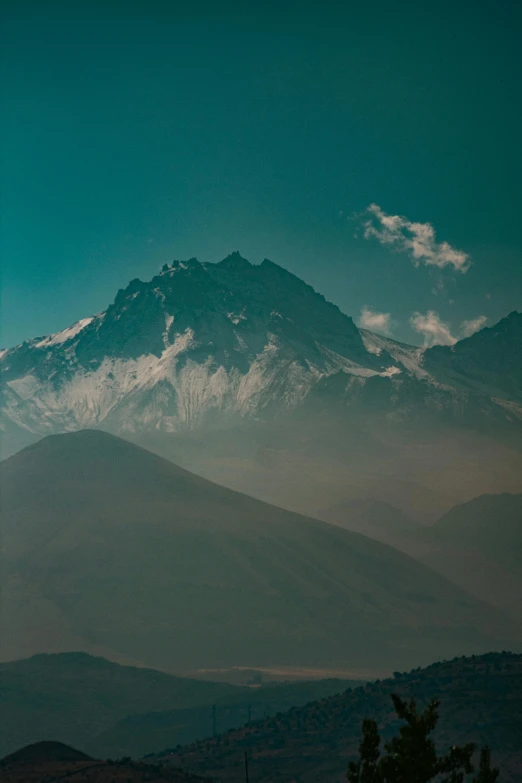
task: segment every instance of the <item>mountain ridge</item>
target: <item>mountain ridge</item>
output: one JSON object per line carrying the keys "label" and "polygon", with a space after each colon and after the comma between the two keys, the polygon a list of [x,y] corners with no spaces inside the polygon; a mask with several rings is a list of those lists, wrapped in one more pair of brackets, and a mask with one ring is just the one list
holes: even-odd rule
{"label": "mountain ridge", "polygon": [[[134,278],[104,312],[85,318],[55,334],[34,338],[1,353],[3,427],[7,454],[38,436],[100,425],[117,433],[161,430],[169,434],[245,420],[274,420],[302,407],[310,396],[322,400],[322,387],[332,390],[342,406],[354,399],[371,410],[377,398],[390,414],[398,405],[413,410],[446,411],[458,419],[469,407],[476,417],[505,423],[522,417],[518,381],[502,382],[489,370],[490,389],[476,381],[482,348],[470,360],[468,346],[485,339],[474,336],[448,349],[413,347],[356,327],[352,319],[299,278],[268,259],[255,266],[235,252],[218,263],[202,263],[193,258],[168,264],[147,283]],[[514,345],[522,318],[518,313],[509,315],[509,346]],[[472,382],[462,370],[464,362],[473,363]]]}

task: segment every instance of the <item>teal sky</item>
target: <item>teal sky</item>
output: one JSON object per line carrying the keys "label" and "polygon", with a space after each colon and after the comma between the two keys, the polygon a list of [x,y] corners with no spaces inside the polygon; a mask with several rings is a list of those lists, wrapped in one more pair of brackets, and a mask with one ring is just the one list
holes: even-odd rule
{"label": "teal sky", "polygon": [[[192,257],[215,262],[236,249],[256,264],[266,257],[294,271],[357,320],[362,307],[390,315],[392,336],[410,342],[423,342],[410,325],[411,314],[435,310],[456,336],[462,322],[483,315],[492,323],[521,305],[522,212],[521,10],[518,2],[299,2],[124,2],[13,0],[4,12],[2,98],[2,346],[52,332],[105,307],[132,277],[151,278],[167,260]],[[436,238],[469,255],[472,263],[467,273],[413,264],[410,255],[372,237],[365,240],[353,214],[363,212],[373,201],[387,213],[434,226]]]}

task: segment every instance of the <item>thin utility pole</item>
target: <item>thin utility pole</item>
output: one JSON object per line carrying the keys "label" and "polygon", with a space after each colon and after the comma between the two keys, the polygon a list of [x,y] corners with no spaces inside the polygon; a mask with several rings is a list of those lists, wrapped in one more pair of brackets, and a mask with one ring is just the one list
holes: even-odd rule
{"label": "thin utility pole", "polygon": [[248,755],[246,750],[244,754],[245,764],[245,783],[249,783],[249,778],[248,759]]}

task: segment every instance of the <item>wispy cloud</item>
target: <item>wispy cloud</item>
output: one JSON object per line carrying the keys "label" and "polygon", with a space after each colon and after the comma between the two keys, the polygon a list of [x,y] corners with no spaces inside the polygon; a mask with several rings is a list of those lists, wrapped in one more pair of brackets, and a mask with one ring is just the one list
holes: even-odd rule
{"label": "wispy cloud", "polygon": [[463,321],[461,325],[461,332],[463,337],[468,337],[481,329],[488,320],[487,316],[481,315],[473,319]]}
{"label": "wispy cloud", "polygon": [[425,314],[418,312],[414,313],[410,320],[411,327],[418,333],[423,335],[425,347],[430,347],[434,345],[453,345],[460,339],[471,336],[482,328],[488,319],[483,314],[475,318],[461,322],[458,337],[452,334],[450,325],[442,320],[437,312],[429,309]]}
{"label": "wispy cloud", "polygon": [[429,309],[425,315],[417,311],[410,319],[410,324],[413,329],[420,334],[423,335],[425,347],[430,347],[434,345],[452,345],[457,342],[457,338],[452,335],[448,324],[442,321],[438,313]]}
{"label": "wispy cloud", "polygon": [[380,332],[386,334],[390,334],[390,327],[391,313],[382,313],[372,310],[365,305],[361,310],[359,321],[361,327]]}
{"label": "wispy cloud", "polygon": [[409,254],[415,266],[423,265],[436,267],[440,269],[450,267],[459,272],[466,273],[471,263],[469,255],[452,247],[447,241],[437,242],[434,227],[429,223],[422,223],[410,221],[406,217],[398,215],[391,215],[385,212],[377,204],[371,203],[360,217],[363,218],[364,238],[376,238],[382,245],[389,245],[395,249]]}

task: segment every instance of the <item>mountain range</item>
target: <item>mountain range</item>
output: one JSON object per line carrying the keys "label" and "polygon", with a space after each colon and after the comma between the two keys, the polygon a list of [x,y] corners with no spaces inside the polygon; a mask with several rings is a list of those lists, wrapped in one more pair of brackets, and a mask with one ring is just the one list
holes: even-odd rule
{"label": "mountain range", "polygon": [[45,437],[0,464],[2,492],[1,624],[11,632],[1,636],[0,659],[7,660],[38,653],[82,650],[124,662],[135,662],[171,671],[195,667],[266,666],[344,667],[346,671],[389,671],[392,666],[417,665],[448,654],[478,652],[515,645],[520,635],[508,618],[402,552],[356,533],[278,508],[207,481],[135,445],[102,431],[86,431]]}
{"label": "mountain range", "polygon": [[235,252],[217,264],[192,260],[169,263],[150,281],[133,280],[104,312],[82,319],[59,333],[37,337],[0,353],[2,451],[6,457],[44,435],[98,427],[132,440],[207,478],[275,504],[317,515],[327,506],[367,497],[393,505],[417,521],[432,522],[451,507],[483,493],[522,491],[521,416],[522,315],[516,312],[454,345],[420,349],[365,330],[300,279],[269,260],[254,266]]}
{"label": "mountain range", "polygon": [[194,259],[165,266],[149,283],[134,279],[105,312],[80,320],[59,333],[35,338],[2,353],[3,411],[10,423],[37,435],[101,425],[127,432],[156,429],[173,432],[199,428],[215,419],[270,418],[300,407],[315,390],[321,395],[335,390],[341,401],[386,406],[396,397],[394,404],[430,410],[445,409],[450,416],[476,415],[478,406],[495,420],[521,417],[522,385],[519,368],[522,316],[515,312],[491,329],[485,329],[451,347],[437,346],[426,349],[406,345],[355,326],[354,321],[297,277],[267,259],[256,267],[235,252],[218,264],[201,263]]}

